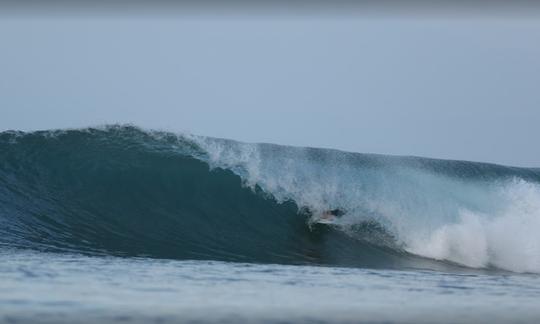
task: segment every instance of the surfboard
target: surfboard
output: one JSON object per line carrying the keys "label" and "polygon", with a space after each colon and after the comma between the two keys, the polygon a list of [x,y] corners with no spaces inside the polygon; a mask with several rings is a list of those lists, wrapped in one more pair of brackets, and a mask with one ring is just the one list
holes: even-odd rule
{"label": "surfboard", "polygon": [[335,224],[335,223],[337,219],[336,217],[332,217],[324,218],[318,217],[314,219],[313,220],[314,223],[325,224]]}
{"label": "surfboard", "polygon": [[324,224],[335,224],[335,220],[333,219],[319,219],[315,221],[315,223]]}

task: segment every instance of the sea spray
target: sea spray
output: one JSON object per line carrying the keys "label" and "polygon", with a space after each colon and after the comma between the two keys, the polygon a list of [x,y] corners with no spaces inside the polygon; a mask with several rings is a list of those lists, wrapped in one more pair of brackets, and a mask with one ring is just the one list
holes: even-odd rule
{"label": "sea spray", "polygon": [[[106,126],[101,128],[32,132],[5,132],[0,135],[0,245],[41,250],[179,259],[193,259],[292,264],[319,264],[364,267],[454,269],[456,264],[477,268],[496,268],[520,272],[540,272],[539,249],[540,170],[480,163],[354,153],[334,150],[245,143],[197,136],[144,130],[130,126]],[[345,213],[335,225],[310,224],[311,215],[337,208]]]}

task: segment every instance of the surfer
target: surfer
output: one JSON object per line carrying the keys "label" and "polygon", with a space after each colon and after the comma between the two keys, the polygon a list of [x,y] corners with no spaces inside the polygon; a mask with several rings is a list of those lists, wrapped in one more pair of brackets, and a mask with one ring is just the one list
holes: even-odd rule
{"label": "surfer", "polygon": [[323,220],[328,221],[332,221],[339,217],[343,216],[345,213],[345,212],[339,209],[333,209],[331,210],[327,210],[322,213],[321,212],[320,219]]}
{"label": "surfer", "polygon": [[313,211],[308,208],[305,208],[301,211],[309,217],[308,223],[311,229],[311,225],[318,223],[321,224],[334,224],[338,221],[340,217],[346,214],[345,210],[339,209],[330,209],[322,211]]}

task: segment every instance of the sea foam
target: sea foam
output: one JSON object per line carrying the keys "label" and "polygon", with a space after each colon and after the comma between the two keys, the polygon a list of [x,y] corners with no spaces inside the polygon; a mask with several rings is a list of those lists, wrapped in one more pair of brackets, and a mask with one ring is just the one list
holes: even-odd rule
{"label": "sea foam", "polygon": [[[352,226],[367,222],[377,221],[394,239],[394,243],[406,251],[418,255],[439,260],[446,260],[470,267],[479,268],[491,267],[518,272],[540,272],[540,185],[534,181],[526,180],[514,174],[500,174],[490,169],[491,165],[486,164],[476,165],[472,162],[445,161],[406,157],[402,158],[377,155],[360,155],[334,150],[325,150],[279,146],[266,144],[250,144],[199,137],[192,137],[207,153],[207,160],[211,166],[229,169],[241,176],[247,186],[259,186],[281,201],[291,200],[315,213],[334,208],[344,209],[346,213],[336,226],[353,235]],[[505,167],[493,166],[497,171]]]}

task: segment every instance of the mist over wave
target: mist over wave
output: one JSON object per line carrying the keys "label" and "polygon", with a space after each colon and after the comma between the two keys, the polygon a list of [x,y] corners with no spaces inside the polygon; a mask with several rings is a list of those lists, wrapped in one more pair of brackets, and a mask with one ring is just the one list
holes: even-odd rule
{"label": "mist over wave", "polygon": [[[374,267],[450,269],[456,264],[476,268],[496,268],[519,272],[540,272],[540,170],[480,163],[354,153],[324,149],[291,147],[268,144],[250,144],[221,139],[143,130],[132,126],[108,126],[100,128],[33,132],[0,132],[0,245],[30,249],[182,259],[202,259],[267,263],[318,264]],[[332,224],[323,225],[310,222],[311,217],[333,209],[342,210],[345,214]]]}
{"label": "mist over wave", "polygon": [[264,144],[246,144],[199,137],[198,143],[208,152],[211,165],[234,170],[251,186],[258,185],[282,201],[292,199],[300,205],[319,211],[342,207],[347,212],[337,226],[347,233],[355,224],[374,221],[382,225],[403,249],[411,253],[441,260],[447,260],[472,267],[494,267],[521,272],[540,272],[540,198],[539,173],[537,169],[524,169],[472,162],[439,160],[411,157],[398,157],[362,154],[307,148],[295,148]]}

